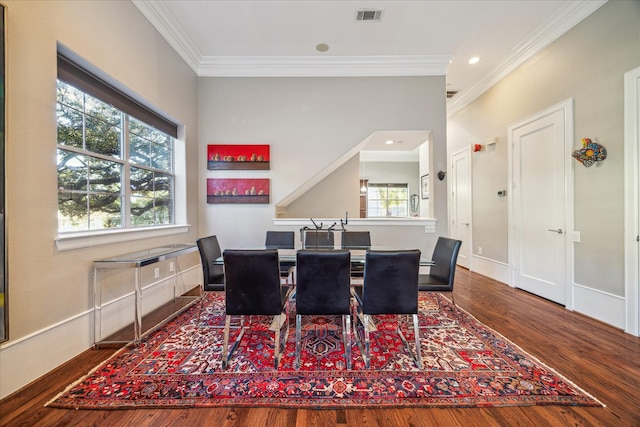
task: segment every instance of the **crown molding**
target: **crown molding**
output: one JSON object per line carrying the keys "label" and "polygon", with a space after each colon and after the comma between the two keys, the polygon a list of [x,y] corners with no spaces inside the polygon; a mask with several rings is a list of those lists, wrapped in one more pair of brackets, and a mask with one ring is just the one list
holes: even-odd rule
{"label": "crown molding", "polygon": [[324,56],[320,57],[312,56],[292,57],[288,56],[252,57],[204,57],[197,70],[198,76],[203,77],[320,77],[327,76],[331,77],[344,76],[445,76],[447,68],[453,57],[445,55],[428,56]]}
{"label": "crown molding", "polygon": [[598,9],[609,0],[583,0],[567,2],[559,11],[541,26],[527,39],[523,41],[513,49],[506,59],[481,80],[471,87],[458,93],[447,105],[447,116],[452,116],[492,87],[528,60]]}
{"label": "crown molding", "polygon": [[188,65],[194,72],[197,72],[202,55],[186,34],[177,23],[163,3],[150,0],[131,0],[144,16]]}
{"label": "crown molding", "polygon": [[247,77],[348,76],[444,76],[453,56],[445,55],[417,56],[360,56],[352,57],[324,56],[320,57],[312,56],[293,57],[285,56],[262,57],[220,56],[202,56],[197,48],[176,22],[162,2],[147,0],[132,0],[133,3],[156,29],[199,77]]}

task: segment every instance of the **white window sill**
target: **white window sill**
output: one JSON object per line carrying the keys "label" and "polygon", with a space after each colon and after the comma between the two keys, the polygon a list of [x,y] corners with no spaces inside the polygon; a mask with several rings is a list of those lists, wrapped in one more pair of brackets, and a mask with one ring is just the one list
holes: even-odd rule
{"label": "white window sill", "polygon": [[102,231],[73,233],[59,235],[55,240],[58,251],[64,251],[109,244],[120,243],[136,240],[185,233],[189,231],[190,224],[188,224],[137,229],[129,229]]}

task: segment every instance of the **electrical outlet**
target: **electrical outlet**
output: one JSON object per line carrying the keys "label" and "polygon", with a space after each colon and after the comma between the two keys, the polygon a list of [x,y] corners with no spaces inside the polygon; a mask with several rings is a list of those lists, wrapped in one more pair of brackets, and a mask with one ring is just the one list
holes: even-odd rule
{"label": "electrical outlet", "polygon": [[174,263],[172,262],[170,262],[169,266],[169,270],[170,272],[174,272]]}
{"label": "electrical outlet", "polygon": [[481,255],[483,254],[483,249],[482,247],[478,247],[478,254]]}
{"label": "electrical outlet", "polygon": [[160,277],[160,270],[159,268],[155,268],[154,273],[154,278],[157,279]]}

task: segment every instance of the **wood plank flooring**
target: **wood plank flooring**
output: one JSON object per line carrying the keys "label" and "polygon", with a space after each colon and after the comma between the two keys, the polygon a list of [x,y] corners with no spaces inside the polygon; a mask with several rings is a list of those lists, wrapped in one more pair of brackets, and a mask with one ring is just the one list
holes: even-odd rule
{"label": "wood plank flooring", "polygon": [[101,411],[44,408],[46,402],[115,351],[111,349],[89,350],[21,390],[0,401],[0,426],[14,427],[83,426],[249,426],[253,427],[350,426],[374,427],[405,426],[640,426],[640,339],[582,315],[568,311],[561,306],[463,269],[457,270],[455,298],[458,305],[545,363],[555,368],[579,386],[606,404],[604,408],[554,406],[489,408],[422,409],[370,409],[324,410],[257,408],[171,409],[120,410]]}

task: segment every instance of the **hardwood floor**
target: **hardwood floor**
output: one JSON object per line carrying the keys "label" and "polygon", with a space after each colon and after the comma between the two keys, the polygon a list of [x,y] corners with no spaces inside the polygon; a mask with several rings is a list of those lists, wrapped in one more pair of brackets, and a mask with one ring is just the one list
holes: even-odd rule
{"label": "hardwood floor", "polygon": [[0,426],[183,426],[249,426],[253,427],[304,426],[549,426],[640,426],[640,339],[577,313],[570,312],[558,305],[460,268],[457,272],[455,298],[458,305],[545,363],[553,367],[605,404],[606,408],[554,406],[489,408],[304,410],[265,408],[164,409],[93,411],[44,408],[44,404],[71,383],[113,353],[114,349],[89,350],[18,392],[0,401]]}

